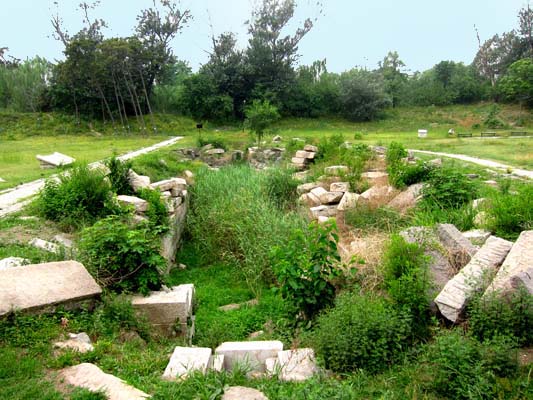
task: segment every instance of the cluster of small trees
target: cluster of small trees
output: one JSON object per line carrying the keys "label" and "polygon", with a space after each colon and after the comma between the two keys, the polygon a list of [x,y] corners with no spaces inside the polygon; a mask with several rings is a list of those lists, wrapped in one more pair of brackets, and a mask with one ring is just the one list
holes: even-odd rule
{"label": "cluster of small trees", "polygon": [[297,66],[299,43],[314,26],[308,18],[293,33],[285,34],[295,11],[295,0],[263,0],[253,12],[248,25],[248,43],[244,49],[238,48],[235,34],[227,32],[213,38],[209,60],[196,73],[192,73],[186,62],[178,60],[172,53],[169,43],[192,17],[188,10],[181,11],[171,0],[154,0],[154,7],[141,11],[133,37],[104,39],[102,28],[106,26],[104,21],[90,18],[90,12],[98,4],[81,3],[85,28],[71,38],[63,29],[59,15],[52,18],[56,38],[64,43],[65,60],[53,65],[40,58],[26,61],[5,61],[5,47],[0,51],[0,107],[9,107],[19,111],[60,110],[82,117],[102,119],[127,129],[127,117],[135,114],[141,127],[146,127],[145,115],[156,111],[188,114],[198,120],[229,120],[242,119],[250,105],[259,101],[275,106],[282,115],[305,117],[337,115],[356,121],[375,119],[385,108],[403,105],[441,105],[469,103],[489,99],[517,102],[533,107],[533,12],[528,5],[519,11],[519,30],[494,36],[483,43],[479,39],[479,51],[471,65],[443,60],[429,70],[408,74],[397,52],[389,52],[375,70],[356,68],[339,74],[328,72],[325,60],[308,65]]}

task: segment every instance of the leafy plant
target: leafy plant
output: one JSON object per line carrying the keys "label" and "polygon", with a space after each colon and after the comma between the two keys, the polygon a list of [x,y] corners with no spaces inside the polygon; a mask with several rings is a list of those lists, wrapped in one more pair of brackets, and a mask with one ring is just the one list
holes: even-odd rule
{"label": "leafy plant", "polygon": [[160,272],[165,268],[166,262],[159,253],[159,242],[157,237],[146,224],[140,224],[133,226],[131,222],[117,216],[110,216],[99,221],[91,227],[85,228],[81,233],[81,238],[79,242],[79,259],[98,282],[102,286],[118,292],[129,291],[137,291],[147,294],[150,290],[159,289],[162,280]]}
{"label": "leafy plant", "polygon": [[423,191],[423,204],[430,208],[440,208],[444,210],[451,209],[457,209],[474,199],[477,194],[477,188],[473,182],[466,177],[463,173],[456,169],[449,167],[433,168],[429,174],[428,185],[424,186]]}
{"label": "leafy plant", "polygon": [[490,109],[488,114],[484,122],[484,125],[488,128],[494,129],[501,128],[505,128],[506,124],[498,117],[500,110],[497,105],[493,105]]}
{"label": "leafy plant", "polygon": [[36,203],[37,213],[53,221],[57,222],[65,229],[75,229],[87,224],[91,224],[97,219],[116,211],[117,207],[111,201],[111,188],[104,175],[97,170],[90,170],[87,165],[80,164],[74,167],[67,173],[60,175],[59,180],[52,178],[46,181],[45,185]]}
{"label": "leafy plant", "polygon": [[337,297],[335,308],[319,316],[317,328],[313,332],[313,340],[317,353],[324,361],[325,367],[334,371],[343,373],[352,372],[362,369],[372,373],[382,371],[395,361],[404,350],[410,331],[410,318],[389,305],[385,300],[355,293],[344,293]]}
{"label": "leafy plant", "polygon": [[129,172],[132,167],[132,161],[122,161],[114,156],[107,160],[106,160],[105,164],[109,169],[109,173],[107,176],[111,184],[111,187],[114,192],[120,195],[130,195],[134,193],[133,189],[130,184],[129,179]]}
{"label": "leafy plant", "polygon": [[138,191],[137,195],[149,203],[148,209],[145,214],[148,219],[148,223],[153,233],[160,234],[168,231],[169,227],[168,211],[164,201],[161,197],[160,190],[142,189]]}
{"label": "leafy plant", "polygon": [[245,109],[246,120],[245,123],[256,136],[258,146],[260,146],[265,133],[271,126],[275,122],[280,118],[278,111],[278,109],[267,100],[262,101],[254,100],[252,104]]}
{"label": "leafy plant", "polygon": [[302,312],[305,319],[312,319],[322,309],[332,304],[335,297],[335,288],[331,280],[341,273],[339,267],[340,258],[337,252],[338,237],[335,222],[321,225],[313,221],[306,231],[299,229],[295,229],[286,244],[274,248],[271,255],[273,268],[280,286],[279,290],[283,298],[291,303],[296,313]]}

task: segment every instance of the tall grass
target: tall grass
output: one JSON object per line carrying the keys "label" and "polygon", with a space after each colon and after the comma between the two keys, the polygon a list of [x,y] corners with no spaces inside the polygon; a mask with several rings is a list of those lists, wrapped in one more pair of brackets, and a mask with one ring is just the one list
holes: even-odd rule
{"label": "tall grass", "polygon": [[265,176],[246,166],[231,166],[218,171],[200,170],[196,178],[196,183],[192,188],[191,208],[188,218],[188,230],[194,245],[203,256],[202,263],[209,263],[221,260],[231,263],[242,273],[251,291],[258,296],[265,282],[271,282],[273,278],[269,262],[270,249],[285,242],[288,238],[292,229],[305,226],[304,218],[292,212],[286,213],[280,210],[277,206],[265,193]]}

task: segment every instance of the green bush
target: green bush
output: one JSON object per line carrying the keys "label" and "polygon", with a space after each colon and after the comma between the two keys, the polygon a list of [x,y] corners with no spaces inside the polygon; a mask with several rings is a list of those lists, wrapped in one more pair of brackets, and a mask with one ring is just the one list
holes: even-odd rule
{"label": "green bush", "polygon": [[408,156],[407,152],[402,144],[397,142],[391,142],[386,152],[386,162],[388,166],[394,165],[402,162],[402,159]]}
{"label": "green bush", "polygon": [[533,229],[533,206],[532,202],[533,196],[533,185],[529,184],[519,185],[516,189],[516,193],[512,194],[503,192],[495,194],[491,201],[491,206],[487,210],[489,215],[488,222],[488,228],[498,236],[511,240],[515,240],[522,231]]}
{"label": "green bush", "polygon": [[148,219],[148,223],[153,233],[161,234],[169,230],[169,225],[168,211],[164,201],[161,197],[161,192],[158,190],[142,189],[136,194],[141,198],[145,200],[149,203],[148,209],[145,214]]}
{"label": "green bush", "polygon": [[87,165],[77,165],[65,174],[61,175],[58,182],[53,178],[46,181],[45,185],[38,198],[36,204],[37,213],[46,218],[59,223],[65,229],[75,229],[85,225],[90,225],[96,220],[116,211],[117,207],[111,202],[111,188],[103,173],[97,170],[90,170]]}
{"label": "green bush", "polygon": [[423,204],[429,208],[452,209],[456,209],[468,203],[476,197],[477,193],[477,188],[474,183],[470,180],[459,170],[449,167],[433,168],[429,174],[428,184],[423,188]]}
{"label": "green bush", "polygon": [[405,348],[410,331],[410,318],[389,305],[385,300],[352,293],[345,293],[338,296],[335,308],[319,316],[317,328],[313,332],[313,341],[318,355],[323,359],[326,368],[339,372],[347,373],[362,369],[372,373],[382,371],[393,363],[400,355]]}
{"label": "green bush", "polygon": [[165,268],[166,262],[159,253],[159,241],[147,224],[134,225],[129,221],[117,216],[110,216],[99,221],[91,227],[85,228],[81,233],[79,244],[79,258],[100,285],[114,291],[120,292],[127,291],[137,291],[143,293],[147,293],[151,290],[159,289],[162,281],[160,272]]}
{"label": "green bush", "polygon": [[203,147],[210,144],[211,145],[215,148],[218,148],[226,150],[225,151],[229,150],[229,147],[227,141],[223,138],[219,136],[207,137],[198,136],[197,141],[197,146],[199,147]]}
{"label": "green bush", "polygon": [[265,185],[265,189],[266,193],[272,202],[276,204],[280,210],[289,209],[294,207],[298,198],[297,187],[299,183],[292,176],[292,171],[287,169],[276,168],[266,170]]}
{"label": "green bush", "polygon": [[430,313],[430,301],[428,297],[430,286],[428,259],[424,253],[424,249],[415,243],[408,243],[401,237],[394,234],[383,258],[383,274],[385,287],[395,306],[412,316],[412,331],[415,338],[423,339],[429,335]]}
{"label": "green bush", "polygon": [[111,184],[111,187],[114,192],[120,195],[130,195],[134,193],[133,189],[130,184],[129,179],[129,171],[132,166],[132,161],[127,161],[123,162],[114,156],[107,160],[106,159],[105,165],[109,168],[110,172],[107,176]]}
{"label": "green bush", "polygon": [[430,389],[445,398],[462,399],[491,399],[496,397],[492,390],[495,386],[496,377],[511,375],[517,370],[517,357],[512,345],[507,338],[498,338],[490,343],[482,344],[471,338],[463,335],[457,330],[449,332],[445,331],[436,336],[434,343],[427,346],[424,357],[429,368],[428,372],[431,377]]}
{"label": "green bush", "polygon": [[497,292],[484,296],[480,295],[476,296],[469,306],[468,311],[470,332],[477,338],[482,341],[489,340],[497,336],[503,335],[515,338],[520,346],[529,346],[533,344],[533,296],[529,295],[525,290],[520,290],[504,298]]}
{"label": "green bush", "polygon": [[304,319],[311,319],[322,309],[332,304],[335,297],[335,288],[331,280],[342,273],[339,268],[340,258],[337,251],[338,236],[336,232],[336,225],[332,223],[321,225],[314,222],[305,230],[295,229],[285,244],[274,248],[271,255],[273,269],[279,283],[282,297],[291,304],[295,313],[303,313]]}

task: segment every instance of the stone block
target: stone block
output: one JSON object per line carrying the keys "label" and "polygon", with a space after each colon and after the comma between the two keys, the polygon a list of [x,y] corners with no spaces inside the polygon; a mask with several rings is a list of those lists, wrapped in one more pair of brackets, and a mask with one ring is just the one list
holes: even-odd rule
{"label": "stone block", "polygon": [[362,203],[366,204],[373,207],[380,207],[387,204],[396,195],[397,191],[393,187],[389,186],[374,186],[369,189],[361,194],[358,200]]}
{"label": "stone block", "polygon": [[5,270],[11,268],[18,267],[29,263],[29,260],[23,258],[17,257],[10,257],[0,260],[0,271]]}
{"label": "stone block", "polygon": [[482,246],[491,235],[492,234],[488,231],[479,229],[476,229],[465,232],[463,232],[463,236],[469,240],[473,245],[478,246]]}
{"label": "stone block", "polygon": [[350,184],[347,182],[335,182],[330,184],[330,192],[343,192],[341,193],[349,192],[350,188]]}
{"label": "stone block", "polygon": [[148,209],[149,203],[145,200],[134,196],[124,195],[118,195],[117,198],[118,202],[122,204],[122,205],[131,206],[133,207],[136,213],[143,213],[147,211]]}
{"label": "stone block", "polygon": [[312,153],[302,150],[298,150],[297,152],[296,150],[295,157],[297,158],[310,159],[314,158],[314,153]]}
{"label": "stone block", "polygon": [[263,372],[265,371],[265,363],[266,359],[277,356],[278,352],[283,350],[283,343],[279,341],[250,341],[246,342],[226,342],[217,347],[214,354],[224,355],[224,368],[227,370],[231,370],[237,364],[243,364],[250,368],[252,371]]}
{"label": "stone block", "polygon": [[298,185],[297,189],[297,193],[299,194],[303,194],[308,193],[312,190],[320,186],[319,185],[319,184],[315,182],[311,182],[313,183],[307,183],[299,185]]}
{"label": "stone block", "polygon": [[85,353],[90,352],[94,350],[94,348],[89,337],[86,333],[83,332],[78,334],[69,334],[69,339],[64,341],[57,342],[53,343],[55,348],[72,350],[81,353]]}
{"label": "stone block", "polygon": [[489,284],[488,280],[498,269],[511,249],[512,243],[503,239],[491,236],[465,267],[447,283],[444,288],[435,299],[435,303],[443,316],[454,323],[459,320],[465,308],[473,296],[478,292],[485,290]]}
{"label": "stone block", "polygon": [[304,151],[316,153],[318,152],[318,147],[311,145],[305,145],[304,147]]}
{"label": "stone block", "polygon": [[136,174],[132,169],[130,169],[128,175],[128,180],[131,186],[135,192],[136,192],[142,189],[149,189],[150,187],[151,182],[150,177]]}
{"label": "stone block", "polygon": [[291,160],[292,163],[299,166],[304,166],[306,163],[306,158],[298,157],[292,157]]}
{"label": "stone block", "polygon": [[86,389],[93,392],[104,392],[107,400],[143,400],[151,397],[151,396],[137,389],[118,378],[110,374],[106,374],[94,364],[86,363],[66,368],[59,372],[59,376],[65,384]]}
{"label": "stone block", "polygon": [[41,164],[41,168],[52,168],[69,165],[73,163],[75,159],[66,155],[62,154],[58,152],[54,152],[53,154],[47,155],[37,155],[36,157]]}
{"label": "stone block", "polygon": [[349,172],[349,168],[346,166],[330,166],[325,168],[325,175],[332,175],[345,174]]}
{"label": "stone block", "polygon": [[185,179],[181,178],[172,178],[170,179],[156,182],[151,184],[151,188],[162,192],[169,191],[173,189],[179,190],[183,190],[187,189],[187,183]]}
{"label": "stone block", "polygon": [[155,329],[161,334],[167,336],[179,335],[186,336],[189,334],[189,328],[193,311],[194,293],[194,284],[185,284],[173,287],[168,291],[163,291],[153,292],[148,296],[136,296],[132,298],[132,305],[136,312],[144,316]]}
{"label": "stone block", "polygon": [[72,239],[68,237],[64,234],[58,234],[54,236],[53,240],[61,245],[67,249],[72,249],[74,244]]}
{"label": "stone block", "polygon": [[29,265],[19,268],[13,268],[0,271],[0,316],[15,310],[26,311],[38,311],[51,309],[55,306],[60,304],[71,305],[83,300],[90,299],[101,294],[101,289],[81,263],[74,261],[64,261]]}
{"label": "stone block", "polygon": [[311,194],[317,198],[321,201],[321,197],[326,194],[328,193],[323,187],[319,186],[317,187],[316,187],[309,192]]}
{"label": "stone block", "polygon": [[472,257],[476,254],[477,248],[466,238],[462,234],[453,224],[439,224],[437,227],[437,233],[441,243],[448,253],[450,261],[456,268],[458,270],[468,263]]}
{"label": "stone block", "polygon": [[315,219],[317,219],[322,216],[329,217],[335,217],[337,213],[337,206],[332,206],[323,205],[319,206],[310,208],[310,210],[311,216]]}
{"label": "stone block", "polygon": [[185,222],[188,208],[188,201],[186,197],[183,197],[184,201],[174,209],[174,214],[169,217],[169,222],[170,230],[161,238],[161,249],[160,253],[167,261],[167,269],[165,273],[170,273],[170,267],[175,261],[177,249],[182,237],[185,226]]}
{"label": "stone block", "polygon": [[531,270],[533,267],[533,230],[523,231],[520,235],[507,256],[486,293],[490,293],[494,291],[499,291],[505,293],[511,292],[515,290],[522,284],[532,293],[531,278]]}
{"label": "stone block", "polygon": [[174,379],[185,378],[193,372],[198,371],[202,373],[206,373],[210,365],[212,352],[210,348],[184,347],[177,346],[174,350],[169,362],[163,374],[163,379],[172,380]]}
{"label": "stone block", "polygon": [[263,393],[256,389],[239,386],[234,386],[226,388],[222,397],[222,400],[269,400]]}
{"label": "stone block", "polygon": [[278,375],[279,379],[283,381],[303,381],[309,379],[318,372],[313,349],[307,348],[299,349],[283,351],[278,352],[278,357],[273,363],[272,359],[267,360],[267,371]]}
{"label": "stone block", "polygon": [[343,192],[325,192],[320,195],[320,200],[321,204],[327,205],[330,204],[338,204],[342,198],[343,198],[344,194]]}
{"label": "stone block", "polygon": [[424,185],[422,183],[418,183],[410,186],[405,190],[400,193],[396,196],[388,203],[388,207],[392,208],[402,213],[403,213],[415,206],[417,202],[421,199],[422,195],[422,190]]}
{"label": "stone block", "polygon": [[359,194],[349,192],[345,192],[337,208],[339,212],[340,211],[344,211],[355,208],[357,204],[359,198]]}
{"label": "stone block", "polygon": [[38,238],[35,238],[28,242],[29,245],[37,248],[43,250],[53,253],[58,253],[61,251],[61,247],[54,243]]}
{"label": "stone block", "polygon": [[365,172],[361,174],[361,179],[362,179],[368,182],[371,186],[380,185],[387,185],[388,181],[388,173],[380,171],[368,171],[370,172]]}
{"label": "stone block", "polygon": [[221,155],[225,153],[225,150],[220,148],[216,148],[214,149],[210,149],[206,151],[205,152],[206,155]]}

